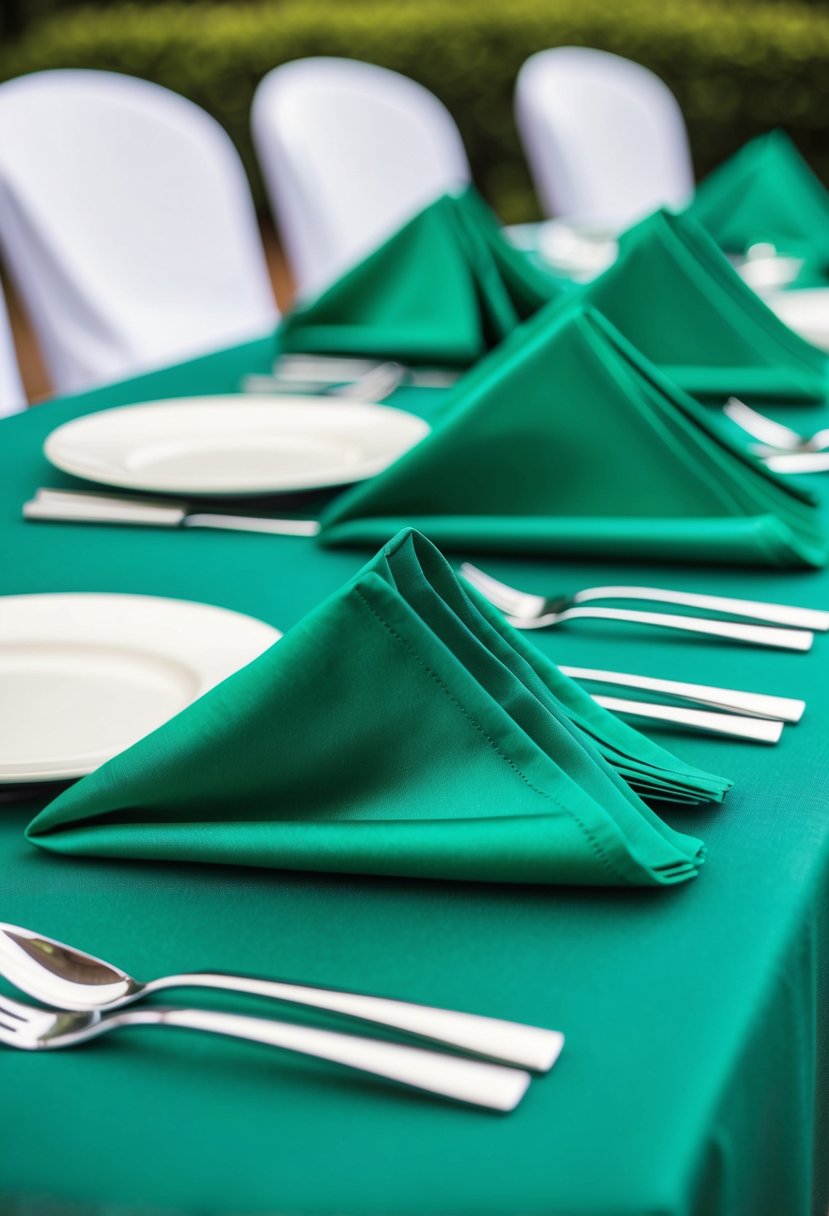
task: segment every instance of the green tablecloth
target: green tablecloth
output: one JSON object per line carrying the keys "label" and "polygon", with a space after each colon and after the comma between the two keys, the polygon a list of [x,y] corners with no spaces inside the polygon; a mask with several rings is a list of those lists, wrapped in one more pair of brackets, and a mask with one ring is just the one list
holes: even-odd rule
{"label": "green tablecloth", "polygon": [[[260,1048],[156,1029],[136,1030],[82,1050],[46,1056],[0,1051],[0,1209],[5,1213],[354,1213],[669,1214],[673,1216],[825,1216],[829,1193],[829,1074],[827,1063],[829,904],[829,638],[819,638],[812,656],[742,650],[596,622],[532,637],[556,660],[807,697],[808,712],[775,749],[669,734],[663,740],[691,763],[735,778],[724,807],[667,814],[671,826],[706,839],[708,862],[695,882],[667,891],[496,886],[59,857],[28,846],[22,831],[42,802],[0,804],[0,916],[91,949],[143,975],[204,967],[243,970],[400,996],[550,1025],[568,1035],[563,1058],[511,1117],[498,1117],[444,1104]],[[0,424],[0,593],[85,590],[152,593],[201,600],[245,611],[286,629],[363,564],[367,551],[319,550],[311,541],[250,535],[22,523],[19,507],[38,484],[67,484],[41,456],[41,440],[57,422],[92,409],[158,396],[234,389],[243,372],[266,370],[272,345],[266,341],[28,412]],[[702,570],[488,558],[492,573],[539,590],[636,581],[828,606],[829,574]],[[395,401],[425,411],[435,398],[408,390]]]}

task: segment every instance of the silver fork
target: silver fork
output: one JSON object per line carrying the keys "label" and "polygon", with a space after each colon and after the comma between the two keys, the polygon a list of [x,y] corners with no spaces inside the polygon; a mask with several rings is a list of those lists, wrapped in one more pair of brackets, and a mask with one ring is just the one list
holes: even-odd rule
{"label": "silver fork", "polygon": [[[803,652],[811,648],[814,630],[826,631],[829,627],[829,613],[768,603],[637,586],[606,586],[583,589],[573,594],[546,597],[521,591],[497,580],[469,563],[463,563],[459,572],[519,629],[538,629],[552,627],[571,619],[582,618],[611,620],[680,630],[749,644]],[[633,610],[621,608],[581,607],[583,603],[604,599],[629,599],[706,609],[742,617],[739,622],[687,615]],[[795,627],[786,629],[770,624],[753,624],[750,620],[775,621]]]}
{"label": "silver fork", "polygon": [[0,996],[0,1044],[28,1051],[52,1050],[83,1044],[108,1032],[132,1026],[164,1026],[190,1029],[253,1042],[328,1061],[450,1099],[495,1110],[510,1111],[519,1104],[531,1080],[529,1072],[396,1043],[254,1017],[194,1009],[141,1007],[111,1012],[56,1012],[39,1008]]}
{"label": "silver fork", "polygon": [[820,429],[811,436],[804,435],[785,425],[768,418],[737,398],[731,397],[723,408],[726,416],[748,434],[759,441],[764,446],[756,450],[759,455],[767,456],[779,453],[814,453],[824,451],[829,445],[829,428]]}
{"label": "silver fork", "polygon": [[248,375],[242,382],[243,391],[247,393],[261,393],[279,395],[295,395],[311,394],[369,403],[379,403],[386,399],[402,384],[406,377],[406,370],[401,364],[394,362],[385,362],[374,367],[356,379],[342,384],[323,383],[313,380],[304,380],[276,372],[272,375]]}

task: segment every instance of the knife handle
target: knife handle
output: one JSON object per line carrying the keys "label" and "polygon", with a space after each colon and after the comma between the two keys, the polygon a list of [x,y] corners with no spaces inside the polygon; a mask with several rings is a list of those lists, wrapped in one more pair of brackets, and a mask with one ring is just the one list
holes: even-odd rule
{"label": "knife handle", "polygon": [[780,740],[784,725],[781,721],[741,716],[729,713],[721,713],[693,708],[659,704],[596,694],[592,697],[600,706],[619,714],[688,727],[706,733],[735,737],[760,743],[775,744]]}
{"label": "knife handle", "polygon": [[194,514],[185,516],[183,523],[184,528],[202,528],[265,533],[287,536],[314,537],[320,532],[320,524],[316,521],[308,520],[275,519],[217,514]]}

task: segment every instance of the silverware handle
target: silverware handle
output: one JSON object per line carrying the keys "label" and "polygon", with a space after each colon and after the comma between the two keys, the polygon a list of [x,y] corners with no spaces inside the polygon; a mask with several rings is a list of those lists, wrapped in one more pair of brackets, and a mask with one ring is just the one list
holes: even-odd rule
{"label": "silverware handle", "polygon": [[[718,621],[690,616],[621,609],[574,607],[554,615],[546,623],[573,618],[603,619],[684,631],[756,645],[803,652],[810,650],[814,636],[810,631],[786,629],[781,627],[726,621]],[[538,627],[545,618],[539,618],[538,622],[520,621],[523,627]]]}
{"label": "silverware handle", "polygon": [[689,727],[702,732],[729,736],[759,742],[773,744],[779,741],[783,728],[782,722],[690,708],[657,704],[596,694],[593,699],[602,707],[617,713]]}
{"label": "silverware handle", "polygon": [[145,992],[182,987],[208,988],[256,996],[322,1010],[401,1031],[451,1047],[540,1072],[547,1072],[557,1059],[563,1044],[563,1037],[559,1032],[499,1019],[397,1000],[317,987],[217,973],[196,973],[167,977],[146,984]]}
{"label": "silverware handle", "polygon": [[560,665],[558,670],[576,680],[655,692],[690,702],[705,707],[756,717],[773,719],[793,723],[800,721],[805,709],[805,702],[797,699],[644,676],[603,670]]}
{"label": "silverware handle", "polygon": [[510,1111],[518,1105],[532,1079],[527,1072],[482,1061],[465,1059],[406,1045],[253,1017],[203,1010],[142,1008],[113,1015],[111,1021],[118,1025],[163,1025],[195,1030],[258,1043],[331,1062],[457,1101],[501,1111]]}
{"label": "silverware handle", "polygon": [[[369,374],[386,361],[379,359],[369,360],[344,356],[328,356],[293,354],[286,353],[278,357],[274,363],[272,379],[287,384],[294,382],[313,385],[336,384],[357,380]],[[414,367],[399,364],[402,368],[406,382],[416,387],[445,388],[451,387],[463,373],[459,369],[444,367]]]}
{"label": "silverware handle", "polygon": [[760,441],[781,449],[797,448],[802,442],[801,436],[791,428],[766,417],[736,397],[730,397],[723,408],[725,415],[745,432]]}
{"label": "silverware handle", "polygon": [[782,456],[789,458],[802,456],[827,455],[825,438],[817,439],[824,434],[820,431],[815,438],[815,442],[804,444],[795,449],[786,449],[759,443],[750,445],[750,449],[754,455],[765,461]]}
{"label": "silverware handle", "polygon": [[168,507],[127,503],[115,501],[108,503],[102,498],[83,502],[79,494],[74,500],[67,497],[59,502],[57,498],[31,500],[23,505],[23,515],[25,519],[73,523],[99,523],[132,526],[144,526],[174,528],[180,527],[184,518],[183,509],[174,506]]}
{"label": "silverware handle", "polygon": [[745,599],[638,586],[603,586],[575,593],[572,601],[577,604],[602,599],[628,599],[676,605],[723,613],[761,622],[823,632],[829,630],[829,612],[819,610]]}
{"label": "silverware handle", "polygon": [[819,452],[783,452],[765,457],[764,462],[769,469],[780,474],[803,474],[829,472],[829,451]]}
{"label": "silverware handle", "polygon": [[322,383],[317,380],[310,380],[286,378],[263,374],[251,374],[244,377],[240,385],[241,392],[248,394],[298,397],[305,395],[321,396],[328,395],[331,385],[338,383],[335,381]]}
{"label": "silverware handle", "polygon": [[288,536],[313,537],[319,533],[321,527],[317,521],[261,518],[218,514],[208,514],[201,513],[184,516],[183,524],[185,528],[206,528],[224,530],[254,532]]}
{"label": "silverware handle", "polygon": [[357,380],[372,372],[385,361],[381,359],[365,359],[357,357],[290,353],[285,353],[278,356],[273,365],[273,376],[278,379],[336,384]]}
{"label": "silverware handle", "polygon": [[386,399],[406,378],[406,369],[398,363],[385,361],[355,379],[326,379],[322,381],[275,374],[271,376],[254,375],[245,377],[241,384],[242,392],[278,396],[323,396],[334,401],[341,398],[360,402],[375,403]]}

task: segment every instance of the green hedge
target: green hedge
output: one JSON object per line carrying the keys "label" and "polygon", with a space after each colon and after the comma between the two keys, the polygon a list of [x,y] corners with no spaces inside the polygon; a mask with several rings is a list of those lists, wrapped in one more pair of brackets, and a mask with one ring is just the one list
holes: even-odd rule
{"label": "green hedge", "polygon": [[384,65],[416,78],[443,99],[460,124],[478,184],[507,220],[531,218],[537,210],[512,120],[512,96],[516,72],[531,52],[558,44],[586,44],[620,53],[653,68],[674,89],[687,119],[698,173],[702,174],[753,135],[776,125],[787,127],[818,172],[829,180],[829,13],[802,5],[712,3],[708,0],[616,0],[332,0],[248,0],[244,3],[138,5],[127,3],[67,11],[35,23],[17,40],[0,48],[0,80],[38,69],[73,66],[111,69],[157,81],[192,98],[224,122],[246,159],[260,200],[261,192],[250,145],[248,122],[251,97],[258,81],[272,66],[300,57],[319,54],[349,56]]}

